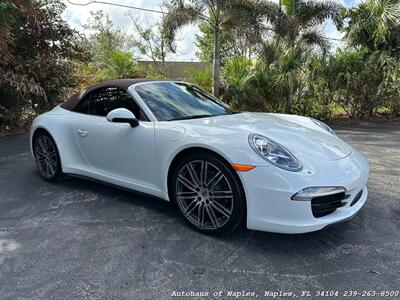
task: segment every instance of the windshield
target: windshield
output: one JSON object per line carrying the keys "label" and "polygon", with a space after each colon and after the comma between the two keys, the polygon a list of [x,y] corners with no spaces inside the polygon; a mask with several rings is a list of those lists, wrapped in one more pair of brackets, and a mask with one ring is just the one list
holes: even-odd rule
{"label": "windshield", "polygon": [[187,119],[232,114],[233,112],[229,107],[215,99],[210,95],[193,86],[184,83],[164,82],[156,82],[139,85],[135,89],[136,91],[159,121],[167,121]]}

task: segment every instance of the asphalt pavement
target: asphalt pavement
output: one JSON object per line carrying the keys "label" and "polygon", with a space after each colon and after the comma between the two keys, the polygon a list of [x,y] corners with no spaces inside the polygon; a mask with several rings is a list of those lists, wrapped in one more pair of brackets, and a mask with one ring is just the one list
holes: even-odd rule
{"label": "asphalt pavement", "polygon": [[[249,291],[248,298],[266,299],[269,292],[291,293],[301,299],[309,291],[314,298],[320,291],[339,291],[339,300],[350,291],[400,291],[400,123],[373,124],[367,123],[358,125],[342,125],[334,128],[339,136],[360,150],[370,162],[369,199],[362,211],[352,220],[314,233],[299,235],[286,235],[252,231],[243,228],[224,236],[208,236],[192,231],[178,214],[174,206],[162,201],[81,179],[71,178],[56,184],[46,182],[39,177],[29,151],[27,135],[15,135],[0,139],[0,299],[171,299],[173,295],[194,295],[193,299],[206,299],[200,295],[222,294],[220,299],[242,295]],[[365,299],[360,293],[351,299]],[[376,294],[377,299],[390,299]],[[334,295],[322,299],[334,299]]]}

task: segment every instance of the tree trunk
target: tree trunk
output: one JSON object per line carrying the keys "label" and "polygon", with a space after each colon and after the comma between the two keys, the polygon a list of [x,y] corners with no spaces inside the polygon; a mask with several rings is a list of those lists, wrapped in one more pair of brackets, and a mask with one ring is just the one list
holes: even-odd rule
{"label": "tree trunk", "polygon": [[220,29],[219,24],[215,24],[214,42],[213,57],[213,73],[212,71],[213,79],[213,87],[212,91],[214,96],[218,97],[220,93],[219,77],[220,71],[220,54],[219,50],[220,34]]}
{"label": "tree trunk", "polygon": [[161,39],[161,47],[160,45],[161,51],[162,68],[161,73],[164,78],[166,75],[166,54],[164,42],[164,38],[162,36]]}
{"label": "tree trunk", "polygon": [[289,84],[289,88],[287,101],[285,109],[285,113],[288,114],[292,113],[291,112],[292,105],[293,99],[293,82],[290,82]]}

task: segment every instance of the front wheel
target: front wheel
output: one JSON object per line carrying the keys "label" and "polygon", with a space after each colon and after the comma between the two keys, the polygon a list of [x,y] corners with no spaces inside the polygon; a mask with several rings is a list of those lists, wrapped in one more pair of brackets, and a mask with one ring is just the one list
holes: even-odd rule
{"label": "front wheel", "polygon": [[182,214],[189,223],[199,231],[207,233],[221,233],[234,230],[240,223],[243,219],[245,212],[245,201],[238,177],[236,175],[229,165],[219,158],[206,152],[199,152],[187,156],[179,162],[173,174],[172,187],[172,194]]}

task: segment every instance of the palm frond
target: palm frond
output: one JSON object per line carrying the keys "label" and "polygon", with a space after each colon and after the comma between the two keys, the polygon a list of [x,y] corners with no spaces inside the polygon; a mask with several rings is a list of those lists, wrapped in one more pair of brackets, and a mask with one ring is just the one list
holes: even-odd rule
{"label": "palm frond", "polygon": [[296,15],[300,23],[305,27],[312,27],[323,23],[328,19],[333,19],[334,23],[338,24],[340,19],[340,13],[341,5],[335,1],[332,0],[316,1],[309,0],[305,1],[299,0],[301,1],[296,1]]}
{"label": "palm frond", "polygon": [[347,25],[342,29],[349,44],[354,47],[362,46],[366,47],[372,51],[392,51],[398,55],[399,55],[400,41],[398,37],[398,33],[400,28],[400,4],[398,0],[369,0],[357,6],[357,7],[346,10],[345,19],[347,19]]}
{"label": "palm frond", "polygon": [[185,3],[181,0],[174,0],[169,4],[167,6],[168,14],[166,14],[163,20],[162,27],[162,33],[166,40],[167,44],[171,51],[175,51],[173,44],[175,37],[177,31],[186,25],[194,24],[205,19],[202,13],[203,12],[203,8],[199,1],[193,1],[190,3]]}
{"label": "palm frond", "polygon": [[384,26],[389,23],[399,24],[400,18],[400,5],[398,1],[388,0],[372,0],[366,3],[366,7],[370,10],[371,14],[371,18],[373,18],[376,23],[382,26]]}
{"label": "palm frond", "polygon": [[276,22],[279,10],[278,4],[269,1],[253,0],[234,0],[226,1],[227,2],[224,11],[222,25],[227,28],[231,27],[248,28],[249,38],[254,41],[260,42],[263,34],[267,28],[265,27],[266,22],[272,23]]}
{"label": "palm frond", "polygon": [[304,32],[301,36],[301,40],[305,45],[313,47],[317,47],[322,50],[323,53],[327,53],[329,49],[329,45],[328,41],[324,38],[322,34],[316,30],[311,30]]}

